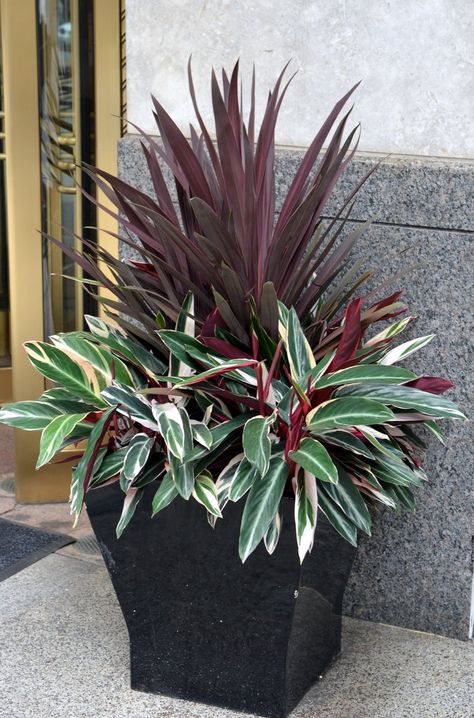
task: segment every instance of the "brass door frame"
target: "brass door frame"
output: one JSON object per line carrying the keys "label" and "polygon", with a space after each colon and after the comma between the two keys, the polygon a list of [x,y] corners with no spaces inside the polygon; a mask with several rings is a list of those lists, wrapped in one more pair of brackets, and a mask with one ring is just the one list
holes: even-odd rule
{"label": "brass door frame", "polygon": [[[36,0],[0,0],[1,23],[3,40],[7,195],[12,361],[12,394],[15,401],[37,398],[44,389],[44,380],[31,366],[22,347],[25,341],[43,337],[43,296],[41,222],[40,151],[39,134]],[[121,111],[120,86],[120,0],[94,0],[96,140],[98,166],[110,172],[116,173],[117,142],[120,135],[120,122],[117,118]],[[69,494],[70,464],[55,464],[35,470],[39,441],[39,433],[15,431],[15,475],[17,500],[23,502],[66,501]],[[104,212],[98,212],[97,227],[116,232],[116,227]],[[98,231],[98,241],[117,254],[117,241]]]}

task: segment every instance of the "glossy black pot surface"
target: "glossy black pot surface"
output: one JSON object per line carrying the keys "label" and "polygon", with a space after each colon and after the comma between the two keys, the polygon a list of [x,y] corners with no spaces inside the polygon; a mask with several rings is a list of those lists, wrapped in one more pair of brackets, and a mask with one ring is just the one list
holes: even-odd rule
{"label": "glossy black pot surface", "polygon": [[319,516],[313,550],[300,567],[296,547],[292,499],[283,499],[283,532],[274,554],[269,556],[262,544],[242,566],[238,553],[239,526],[245,500],[227,506],[223,520],[218,520],[214,530],[209,526],[204,508],[193,500],[187,502],[179,498],[151,520],[151,498],[158,487],[150,485],[131,522],[119,540],[114,533],[124,499],[117,483],[87,493],[87,510],[127,624],[130,638],[132,688],[206,703],[277,718],[286,716],[340,651],[342,598],[354,556],[354,549],[335,532],[323,516]]}

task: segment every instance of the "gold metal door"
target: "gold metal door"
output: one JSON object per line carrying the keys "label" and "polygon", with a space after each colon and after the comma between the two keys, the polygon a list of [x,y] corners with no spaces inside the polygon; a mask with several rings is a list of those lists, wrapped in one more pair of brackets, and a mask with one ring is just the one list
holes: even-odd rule
{"label": "gold metal door", "polygon": [[[5,267],[4,255],[8,252],[8,271],[0,272],[0,401],[8,399],[8,381],[2,382],[2,362],[7,363],[11,354],[11,398],[18,400],[36,398],[45,389],[43,380],[30,366],[22,347],[22,343],[32,338],[46,338],[53,333],[82,328],[84,311],[94,313],[96,309],[77,281],[78,269],[53,245],[41,237],[41,230],[77,247],[77,237],[84,235],[116,252],[116,244],[102,230],[116,229],[103,211],[96,212],[77,187],[87,179],[81,177],[80,162],[86,161],[116,173],[116,145],[122,128],[118,117],[121,113],[121,3],[117,0],[0,0],[4,112],[0,134],[0,157],[4,157],[6,190],[7,240],[2,243],[1,166],[0,176],[0,266]],[[27,502],[62,501],[68,498],[70,465],[66,463],[35,470],[39,436],[35,433],[15,432],[15,475],[17,500]],[[9,322],[9,334],[2,327]]]}

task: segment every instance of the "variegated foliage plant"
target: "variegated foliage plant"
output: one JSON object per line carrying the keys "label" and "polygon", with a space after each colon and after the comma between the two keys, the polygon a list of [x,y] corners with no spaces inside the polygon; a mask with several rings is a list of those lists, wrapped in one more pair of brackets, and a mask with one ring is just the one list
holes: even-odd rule
{"label": "variegated foliage plant", "polygon": [[370,535],[371,515],[367,505],[377,501],[392,508],[415,507],[412,491],[426,478],[419,462],[423,444],[412,428],[423,425],[441,439],[437,419],[464,417],[452,402],[439,395],[451,386],[445,379],[419,376],[394,364],[426,344],[432,335],[392,346],[411,318],[399,319],[367,341],[362,340],[365,328],[378,319],[392,316],[400,311],[400,302],[376,303],[361,316],[359,299],[353,300],[330,335],[338,335],[336,347],[323,352],[317,361],[295,311],[279,304],[279,340],[258,342],[264,331],[254,314],[254,350],[229,358],[195,338],[192,295],[188,294],[175,329],[160,329],[157,334],[170,351],[169,367],[121,331],[97,319],[88,317],[90,331],[52,336],[52,343],[30,342],[25,346],[32,364],[58,387],[46,391],[38,401],[21,402],[2,408],[0,420],[17,428],[42,430],[38,467],[48,462],[63,447],[85,439],[87,446],[73,471],[71,501],[73,514],[80,515],[85,491],[118,480],[126,498],[117,531],[119,535],[131,518],[147,484],[157,483],[152,505],[153,516],[178,497],[197,500],[206,508],[211,524],[224,515],[227,502],[245,500],[239,546],[242,561],[264,540],[269,553],[275,549],[281,526],[280,503],[285,494],[294,494],[296,536],[301,561],[312,546],[319,509],[342,536],[355,545],[358,528]]}
{"label": "variegated foliage plant", "polygon": [[[49,342],[28,342],[25,347],[35,368],[54,384],[38,400],[7,405],[0,412],[1,423],[42,433],[38,466],[50,462],[62,448],[84,441],[87,448],[76,455],[71,488],[72,513],[78,518],[86,491],[117,481],[124,493],[123,511],[116,530],[120,536],[149,484],[156,484],[151,511],[154,516],[174,500],[195,500],[202,504],[212,525],[224,519],[227,502],[244,501],[238,553],[244,562],[262,540],[270,554],[276,547],[281,527],[280,503],[285,496],[294,497],[295,532],[301,562],[311,549],[319,510],[345,539],[355,545],[358,530],[371,533],[371,504],[380,503],[394,509],[415,507],[412,490],[426,479],[420,461],[424,444],[413,428],[423,426],[442,439],[437,419],[464,417],[454,404],[440,395],[452,385],[444,379],[420,376],[396,364],[433,339],[430,335],[398,344],[399,335],[411,322],[397,293],[375,302],[374,292],[353,298],[370,273],[362,274],[360,264],[345,270],[345,259],[362,228],[343,234],[359,182],[331,221],[323,222],[325,205],[353,153],[354,130],[344,137],[347,113],[336,123],[351,92],[339,101],[307,150],[275,220],[274,129],[283,94],[281,76],[268,99],[259,134],[255,137],[255,105],[253,80],[249,119],[245,123],[238,90],[238,65],[229,79],[223,72],[222,90],[213,74],[212,89],[216,144],[200,116],[190,74],[190,89],[199,124],[189,143],[156,99],[154,109],[162,144],[143,134],[143,148],[153,182],[154,198],[99,170],[87,170],[116,206],[116,215],[141,261],[122,262],[101,249],[97,256],[86,239],[81,255],[63,246],[91,277],[85,285],[90,291],[104,285],[111,293],[101,298],[114,323],[87,316],[88,330],[53,336]],[[166,164],[175,179],[177,203],[173,202],[159,162]],[[380,321],[386,322],[378,333],[366,331]]]}

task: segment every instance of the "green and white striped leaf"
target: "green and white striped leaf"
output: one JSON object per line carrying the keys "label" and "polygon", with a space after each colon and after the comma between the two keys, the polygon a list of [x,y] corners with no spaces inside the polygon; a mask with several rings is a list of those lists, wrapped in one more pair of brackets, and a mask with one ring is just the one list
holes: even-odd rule
{"label": "green and white striped leaf", "polygon": [[433,335],[428,335],[411,340],[408,341],[388,351],[378,363],[382,365],[390,365],[403,360],[411,354],[427,345],[435,337],[434,333]]}
{"label": "green and white striped leaf", "polygon": [[344,449],[352,453],[363,456],[366,458],[373,459],[373,454],[363,441],[356,437],[348,431],[341,430],[337,430],[326,433],[324,437],[325,442]]}
{"label": "green and white striped leaf", "polygon": [[113,350],[152,377],[164,374],[166,371],[166,367],[158,358],[142,345],[128,337],[118,327],[113,327],[97,317],[86,315],[85,318],[91,333],[101,341],[101,343]]}
{"label": "green and white striped leaf", "polygon": [[143,495],[143,489],[138,489],[134,487],[130,487],[126,494],[120,519],[117,525],[116,530],[117,538],[120,538],[124,530],[131,520],[140,501]]}
{"label": "green and white striped leaf", "polygon": [[127,447],[120,447],[120,448],[105,456],[99,466],[93,472],[90,484],[91,489],[102,484],[116,476],[121,472],[126,453],[127,453]]}
{"label": "green and white striped leaf", "polygon": [[133,436],[128,446],[124,461],[120,479],[122,489],[126,490],[127,486],[136,478],[145,465],[150,455],[154,442],[154,438],[144,433],[138,433]]}
{"label": "green and white striped leaf", "polygon": [[37,400],[39,401],[23,401],[7,404],[0,408],[0,422],[12,427],[30,431],[43,429],[57,416],[61,414],[61,410],[52,404],[45,401]]}
{"label": "green and white striped leaf", "polygon": [[[423,422],[423,426],[433,434],[443,445],[445,444],[444,435],[440,428],[435,421],[431,420]],[[0,413],[0,422],[1,420],[1,411]]]}
{"label": "green and white striped leaf", "polygon": [[[219,475],[215,483],[219,508],[221,512],[227,504],[229,500],[229,494],[231,485],[237,468],[244,455],[241,453],[232,458]],[[214,527],[217,519],[217,517],[211,514],[208,514],[208,521],[212,527]]]}
{"label": "green and white striped leaf", "polygon": [[145,486],[160,479],[165,472],[165,455],[162,453],[153,452],[142,470],[134,479],[131,485],[137,488],[145,487]]}
{"label": "green and white striped leaf", "polygon": [[[194,303],[194,298],[192,292],[188,291],[183,302],[176,324],[176,330],[194,338],[195,334]],[[172,376],[187,377],[192,374],[192,370],[188,363],[180,361],[179,358],[170,352],[170,373]]]}
{"label": "green and white striped leaf", "polygon": [[111,353],[99,347],[91,341],[85,338],[84,333],[78,332],[72,332],[51,336],[50,338],[54,345],[66,352],[73,359],[83,360],[87,363],[95,370],[100,389],[111,383],[113,379],[120,383],[132,386],[133,383],[131,375],[125,364],[118,357],[114,357]]}
{"label": "green and white striped leaf", "polygon": [[264,543],[267,551],[271,556],[276,548],[281,533],[282,525],[282,519],[281,515],[279,511],[277,511],[266,532],[264,538]]}
{"label": "green and white striped leaf", "polygon": [[212,445],[213,439],[212,433],[205,423],[196,421],[197,420],[191,420],[192,433],[195,441],[203,446],[207,449],[210,449]]}
{"label": "green and white striped leaf", "polygon": [[163,478],[152,500],[152,517],[153,517],[172,502],[178,495],[178,491],[170,472],[167,472]]}
{"label": "green and white striped leaf", "polygon": [[291,308],[288,315],[287,332],[282,336],[287,353],[290,366],[290,372],[294,381],[298,383],[316,366],[316,363],[310,346],[305,336],[297,315],[293,307]]}
{"label": "green and white striped leaf", "polygon": [[266,533],[277,511],[285,486],[288,475],[287,463],[279,457],[273,457],[270,462],[270,466],[265,477],[258,478],[253,485],[248,495],[242,517],[239,542],[239,553],[240,557],[243,563],[255,549]]}
{"label": "green and white striped leaf", "polygon": [[105,435],[116,411],[116,407],[112,407],[104,412],[100,418],[95,424],[88,438],[86,448],[77,466],[73,469],[72,476],[70,497],[71,513],[75,518],[75,525],[81,513],[84,497],[84,490],[93,474],[95,463],[95,457],[99,450]]}
{"label": "green and white striped leaf", "polygon": [[339,466],[339,480],[337,484],[324,484],[324,491],[331,499],[343,512],[355,526],[363,531],[370,536],[371,532],[371,518],[366,504],[359,491],[354,484],[347,473]]}
{"label": "green and white striped leaf", "polygon": [[254,465],[250,463],[246,457],[243,457],[239,464],[237,465],[231,482],[228,496],[231,501],[236,502],[250,489],[259,475],[258,469]]}
{"label": "green and white striped leaf", "polygon": [[379,343],[387,339],[392,338],[403,331],[414,318],[413,316],[409,316],[391,324],[385,329],[372,337],[372,338],[365,342],[365,347],[370,347],[375,346]]}
{"label": "green and white striped leaf", "polygon": [[326,354],[325,354],[311,371],[312,383],[313,388],[317,382],[325,373],[327,369],[331,363],[336,353],[336,350],[334,350]]}
{"label": "green and white striped leaf", "polygon": [[362,425],[357,425],[356,427],[363,435],[371,445],[381,453],[390,456],[392,455],[389,436],[370,427]]}
{"label": "green and white striped leaf", "polygon": [[318,494],[319,507],[336,531],[348,542],[355,547],[357,546],[357,528],[344,514],[338,506],[331,500],[329,496],[325,494],[324,489],[325,485],[321,485]]}
{"label": "green and white striped leaf", "polygon": [[[394,420],[394,413],[382,403],[373,399],[349,397],[333,399],[318,406],[307,415],[307,427],[310,431],[321,432],[340,427],[361,424],[372,425]],[[353,387],[347,387],[348,391]]]}
{"label": "green and white striped leaf", "polygon": [[302,467],[307,472],[315,475],[319,480],[335,483],[338,481],[338,472],[326,448],[318,441],[312,438],[307,437],[302,440],[297,450],[289,451],[289,456],[294,462]]}
{"label": "green and white striped leaf", "polygon": [[118,406],[118,411],[123,414],[128,415],[143,426],[153,430],[157,430],[158,426],[153,414],[151,403],[141,395],[136,393],[129,387],[115,383],[102,391],[101,395],[109,405]]}
{"label": "green and white striped leaf", "polygon": [[[81,414],[62,415],[56,417],[44,428],[41,436],[39,454],[36,465],[37,469],[50,462],[53,457],[61,448],[65,440],[73,431],[78,424],[85,419],[89,412]],[[84,432],[84,436],[88,435],[88,430]]]}
{"label": "green and white striped leaf", "polygon": [[275,419],[274,414],[269,417],[257,416],[252,418],[247,421],[244,427],[242,440],[244,452],[247,459],[259,472],[263,476],[268,472],[271,450],[271,442],[269,436],[270,428]]}
{"label": "green and white striped leaf", "polygon": [[182,462],[185,454],[185,435],[182,416],[177,406],[171,402],[160,404],[153,401],[152,408],[153,415],[169,450],[174,456]]}
{"label": "green and white striped leaf", "polygon": [[317,521],[318,503],[318,494],[315,476],[309,472],[298,470],[296,476],[296,485],[294,515],[295,519],[296,534],[300,563],[302,563],[306,555],[312,549]]}
{"label": "green and white striped leaf", "polygon": [[32,364],[42,375],[72,392],[75,396],[100,407],[104,407],[104,402],[102,401],[96,375],[91,367],[89,373],[62,350],[44,342],[25,342],[25,349]]}
{"label": "green and white striped leaf", "polygon": [[[414,410],[422,414],[427,414],[434,417],[456,419],[467,419],[453,402],[439,395],[429,393],[407,386],[390,386],[373,384],[361,387],[355,386],[347,386],[337,390],[337,396],[353,398],[357,401],[362,401],[361,396],[369,397],[365,400],[373,400],[380,403],[400,408],[406,408]],[[361,421],[356,423],[367,424],[368,422]]]}
{"label": "green and white striped leaf", "polygon": [[216,486],[209,472],[206,471],[196,477],[192,494],[194,498],[206,508],[209,513],[221,519],[222,515],[219,506]]}
{"label": "green and white striped leaf", "polygon": [[183,463],[172,454],[170,454],[169,459],[170,471],[179,494],[186,500],[190,499],[194,486],[194,464],[190,462]]}
{"label": "green and white striped leaf", "polygon": [[377,458],[377,463],[372,465],[372,471],[379,480],[398,485],[405,486],[413,485],[419,487],[423,484],[418,473],[414,471],[402,461],[398,460],[394,457],[389,457],[385,455],[379,455]]}
{"label": "green and white striped leaf", "polygon": [[348,368],[333,372],[322,377],[315,383],[315,388],[321,389],[333,386],[349,384],[369,383],[386,384],[401,384],[412,380],[416,378],[416,374],[406,369],[398,367],[376,365],[366,364]]}

